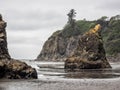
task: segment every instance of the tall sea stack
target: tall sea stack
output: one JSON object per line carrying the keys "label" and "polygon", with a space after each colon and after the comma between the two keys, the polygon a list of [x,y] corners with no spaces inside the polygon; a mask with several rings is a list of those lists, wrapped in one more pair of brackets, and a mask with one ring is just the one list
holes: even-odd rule
{"label": "tall sea stack", "polygon": [[37,77],[37,73],[35,69],[28,65],[24,62],[22,62],[18,60],[12,59],[9,54],[7,46],[7,38],[6,31],[5,29],[7,25],[6,26],[6,22],[3,21],[2,16],[0,13],[0,78],[15,79],[34,79],[32,78],[36,79]]}
{"label": "tall sea stack", "polygon": [[0,59],[11,59],[11,58],[8,51],[7,44],[7,37],[5,27],[6,29],[6,22],[3,21],[2,16],[0,13]]}

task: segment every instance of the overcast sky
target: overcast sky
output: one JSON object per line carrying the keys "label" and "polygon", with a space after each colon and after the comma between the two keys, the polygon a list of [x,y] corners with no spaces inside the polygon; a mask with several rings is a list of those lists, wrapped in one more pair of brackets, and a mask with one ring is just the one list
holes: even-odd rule
{"label": "overcast sky", "polygon": [[8,47],[10,54],[13,58],[22,59],[35,59],[38,55],[39,54],[44,43],[47,39],[54,31],[59,30],[63,28],[67,21],[67,15],[66,15],[69,11],[71,9],[75,9],[77,13],[76,19],[82,19],[86,18],[88,20],[94,20],[99,18],[102,16],[107,16],[109,17],[114,16],[118,14],[120,14],[120,0],[0,0],[0,12],[3,16],[4,19],[7,23],[7,31],[8,43]]}

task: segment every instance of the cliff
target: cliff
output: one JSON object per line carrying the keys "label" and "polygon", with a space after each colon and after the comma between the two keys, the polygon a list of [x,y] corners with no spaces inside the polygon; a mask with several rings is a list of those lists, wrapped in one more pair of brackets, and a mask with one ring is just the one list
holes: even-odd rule
{"label": "cliff", "polygon": [[[83,20],[79,20],[75,22],[75,26],[73,30],[70,25],[71,24],[66,24],[62,31],[61,30],[54,32],[53,35],[50,36],[43,46],[42,50],[41,51],[36,60],[57,61],[65,61],[65,59],[73,54],[77,49],[78,41],[81,36],[82,35],[92,28],[97,24],[95,23],[100,23],[102,26],[101,37],[103,38],[104,44],[105,49],[107,57],[108,56],[115,56],[115,57],[119,55],[120,51],[120,33],[119,27],[120,25],[120,17],[119,19],[117,14],[116,16],[111,17],[111,19],[110,20],[106,20],[102,18],[101,18],[97,20],[91,21]],[[113,46],[116,45],[116,47]]]}
{"label": "cliff", "polygon": [[62,35],[62,31],[58,31],[56,32],[46,41],[40,54],[37,58],[39,60],[43,60],[58,61],[64,61],[66,58],[67,57],[73,54],[76,50],[76,49],[78,42],[80,36],[72,36],[68,38],[63,37]]}
{"label": "cliff", "polygon": [[28,79],[35,78],[36,80],[37,76],[37,73],[35,69],[28,65],[24,62],[23,62],[16,60],[12,59],[9,54],[7,46],[7,38],[6,31],[5,29],[7,25],[6,26],[6,22],[3,21],[2,16],[0,13],[0,78],[15,79]]}

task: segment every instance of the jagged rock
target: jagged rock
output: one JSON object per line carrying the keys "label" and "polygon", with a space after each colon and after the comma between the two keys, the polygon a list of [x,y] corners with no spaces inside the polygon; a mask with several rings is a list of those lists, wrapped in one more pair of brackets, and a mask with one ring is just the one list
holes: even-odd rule
{"label": "jagged rock", "polygon": [[111,68],[110,64],[109,63],[106,58],[105,53],[105,51],[103,45],[103,41],[99,31],[100,31],[100,27],[102,27],[98,24],[99,25],[96,25],[94,29],[92,29],[84,34],[84,35],[80,37],[78,43],[79,43],[76,51],[73,55],[66,59],[65,64],[65,68],[68,69],[90,69],[105,68]]}
{"label": "jagged rock", "polygon": [[5,23],[2,19],[2,15],[0,13],[0,78],[15,79],[33,79],[31,78],[37,79],[37,73],[35,69],[23,62],[16,60],[11,59],[11,58],[8,51],[7,44],[6,29],[5,31],[6,25],[6,21]]}
{"label": "jagged rock", "polygon": [[2,19],[2,15],[0,13],[0,59],[10,59],[11,58],[8,52],[7,43],[7,38],[6,35],[7,37],[6,33],[6,29],[5,31],[6,25],[6,21],[5,23]]}
{"label": "jagged rock", "polygon": [[37,73],[35,69],[30,66],[29,67],[26,63],[16,60],[1,60],[0,63],[0,70],[1,74],[0,72],[0,78],[15,79],[32,79],[33,78],[37,79]]}

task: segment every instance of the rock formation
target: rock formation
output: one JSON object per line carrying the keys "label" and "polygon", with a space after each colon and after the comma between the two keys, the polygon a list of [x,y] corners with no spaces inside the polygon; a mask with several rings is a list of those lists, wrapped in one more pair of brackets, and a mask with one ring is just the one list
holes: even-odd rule
{"label": "rock formation", "polygon": [[37,58],[36,60],[42,60],[46,61],[44,60],[49,61],[64,61],[67,59],[65,58],[73,54],[76,49],[80,35],[78,36],[72,36],[68,38],[64,38],[62,35],[62,31],[58,31],[54,33],[53,34],[45,43],[40,54]]}
{"label": "rock formation", "polygon": [[7,40],[6,33],[6,29],[5,31],[6,25],[6,21],[5,23],[2,19],[2,15],[0,15],[0,59],[10,59],[10,56],[8,52],[7,45],[7,41],[6,38]]}
{"label": "rock formation", "polygon": [[29,66],[25,63],[20,61],[11,59],[11,58],[8,51],[7,44],[6,29],[5,31],[6,25],[6,21],[5,23],[2,19],[2,15],[0,15],[0,78],[16,79],[30,79],[35,78],[36,80],[37,76],[37,73],[35,69],[30,66]]}
{"label": "rock formation", "polygon": [[[91,20],[79,20],[75,21],[75,25],[74,28],[72,27],[70,23],[67,23],[61,31],[58,31],[54,33],[50,37],[45,43],[41,51],[36,60],[40,60],[57,61],[63,61],[67,58],[66,57],[72,56],[70,55],[75,51],[78,44],[79,37],[85,33],[86,31],[90,30],[91,32],[90,28],[92,28],[98,23],[102,25],[102,29],[101,33],[104,43],[104,45],[107,56],[113,57],[114,56],[116,58],[120,52],[120,32],[119,28],[120,24],[120,19],[117,17],[120,16],[120,15],[118,15],[111,17],[109,20],[104,17],[104,16],[99,19],[90,21]],[[98,29],[96,29],[92,31],[94,32]],[[119,59],[118,59],[114,61],[119,61]]]}
{"label": "rock formation", "polygon": [[5,59],[7,60],[4,59],[2,60],[0,60],[0,78],[15,79],[37,79],[37,73],[35,69],[30,66],[29,66],[24,62],[23,62],[16,60],[14,60],[10,59],[12,60]]}
{"label": "rock formation", "polygon": [[66,59],[65,64],[65,68],[68,69],[90,69],[105,68],[111,68],[111,67],[107,60],[105,55],[105,51],[103,46],[103,42],[102,38],[100,34],[100,29],[101,27],[99,23],[98,25],[94,26],[96,27],[87,32],[79,38],[77,50],[76,51],[73,55]]}

